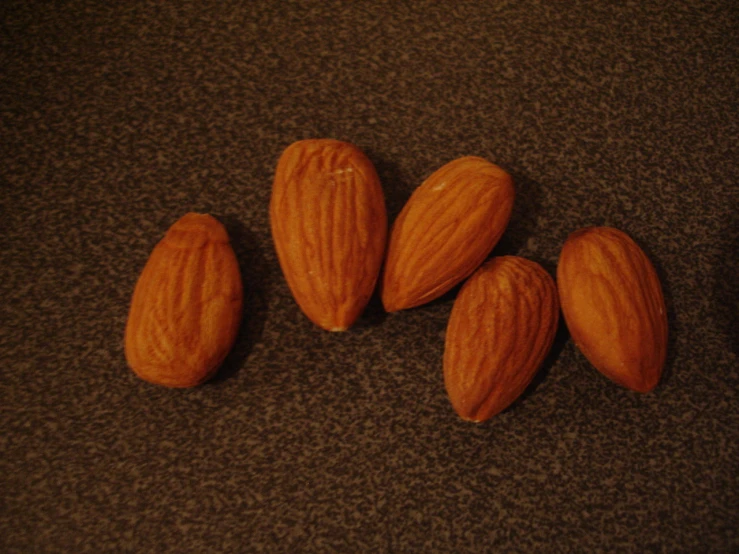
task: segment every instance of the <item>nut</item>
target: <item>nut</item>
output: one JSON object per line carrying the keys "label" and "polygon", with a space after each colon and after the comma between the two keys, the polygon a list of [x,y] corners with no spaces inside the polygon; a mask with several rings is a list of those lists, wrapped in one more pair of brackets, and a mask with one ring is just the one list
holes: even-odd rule
{"label": "nut", "polygon": [[505,256],[491,259],[475,272],[462,287],[454,303],[446,332],[443,365],[445,386],[454,409],[462,419],[477,422],[487,420],[509,406],[521,395],[532,380],[552,347],[559,320],[559,307],[555,282],[538,263],[520,257]]}
{"label": "nut", "polygon": [[342,331],[350,327],[364,310],[376,285],[385,250],[387,233],[387,217],[383,192],[374,166],[358,148],[348,143],[329,139],[309,139],[294,143],[285,150],[277,164],[270,205],[270,218],[273,240],[282,270],[294,298],[305,315],[318,326],[331,331]]}
{"label": "nut", "polygon": [[164,237],[154,248],[135,286],[125,332],[125,354],[129,365],[139,377],[152,383],[172,387],[192,387],[205,381],[215,373],[232,347],[238,331],[242,314],[243,293],[240,271],[226,231],[222,224],[209,215],[188,213],[172,225]]}
{"label": "nut", "polygon": [[483,262],[500,238],[510,219],[515,194],[512,179],[503,169],[481,158],[469,156],[449,162],[431,175],[414,192],[400,213],[392,228],[383,278],[382,299],[385,309],[392,312],[421,305],[439,297],[473,273]]}
{"label": "nut", "polygon": [[558,286],[564,317],[575,344],[595,368],[615,382],[635,391],[650,392],[660,380],[666,356],[668,328],[664,297],[656,271],[641,248],[624,232],[610,227],[590,227],[572,233],[566,241],[560,255],[557,273]]}

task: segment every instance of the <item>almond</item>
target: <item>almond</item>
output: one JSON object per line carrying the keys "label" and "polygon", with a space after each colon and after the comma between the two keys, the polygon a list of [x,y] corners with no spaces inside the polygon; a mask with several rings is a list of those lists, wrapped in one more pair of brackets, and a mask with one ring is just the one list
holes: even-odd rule
{"label": "almond", "polygon": [[665,303],[659,279],[654,268],[641,248],[624,232],[610,227],[590,227],[572,233],[566,241],[560,255],[557,273],[558,286],[565,320],[574,342],[593,366],[610,379],[634,391],[647,392],[655,388],[660,379],[665,361],[668,331]]}
{"label": "almond", "polygon": [[445,385],[453,408],[462,419],[477,422],[487,420],[509,406],[521,395],[532,380],[552,346],[558,324],[559,308],[556,286],[551,276],[537,263],[520,257],[505,256],[491,259],[475,272],[462,287],[453,305],[446,333],[443,366]]}
{"label": "almond", "polygon": [[383,192],[374,166],[357,147],[349,143],[328,139],[309,139],[294,143],[285,150],[277,164],[270,205],[270,218],[273,240],[281,268],[294,298],[305,315],[319,327],[332,331],[343,331],[350,327],[364,310],[376,285],[385,250],[387,231],[387,218]]}
{"label": "almond", "polygon": [[470,156],[457,159],[443,166],[427,178],[414,192],[402,210],[392,228],[383,278],[382,301],[386,310],[392,312],[421,305],[441,296],[474,272],[486,258],[500,238],[509,222],[514,200],[514,189],[511,176],[501,168],[479,157]]}
{"label": "almond", "polygon": [[154,248],[135,286],[125,333],[125,354],[129,365],[138,376],[151,383],[174,387],[191,387],[204,382],[215,373],[232,347],[236,337],[242,314],[243,291],[239,268],[226,231],[222,224],[209,215],[188,213],[172,225],[164,237]]}

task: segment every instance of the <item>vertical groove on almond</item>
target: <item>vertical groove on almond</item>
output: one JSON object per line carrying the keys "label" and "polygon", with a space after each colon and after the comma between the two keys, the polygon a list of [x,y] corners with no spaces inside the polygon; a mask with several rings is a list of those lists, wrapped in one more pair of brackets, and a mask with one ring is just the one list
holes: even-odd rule
{"label": "vertical groove on almond", "polygon": [[499,240],[509,221],[515,195],[511,176],[501,168],[479,157],[469,156],[452,161],[438,169],[415,190],[393,225],[388,245],[388,252],[383,277],[382,300],[386,310],[391,312],[421,305],[439,297],[467,277],[479,267]]}
{"label": "vertical groove on almond", "polygon": [[366,156],[353,144],[329,139],[309,139],[294,143],[285,150],[277,164],[270,203],[270,221],[274,244],[282,270],[292,294],[304,314],[317,325],[328,330],[344,330],[351,326],[367,305],[376,284],[385,250],[387,231],[387,218],[383,193],[375,168]]}
{"label": "vertical groove on almond", "polygon": [[125,354],[130,367],[142,379],[158,384],[174,387],[189,387],[202,383],[214,374],[233,345],[241,319],[243,295],[240,271],[225,228],[209,215],[189,213],[178,220],[153,250],[135,287],[125,333]]}
{"label": "vertical groove on almond", "polygon": [[558,263],[557,278],[564,317],[575,343],[592,365],[610,379],[634,391],[650,392],[659,382],[666,357],[667,337],[667,319],[664,299],[658,276],[647,256],[628,235],[617,229],[606,227],[591,227],[571,233],[564,245]]}
{"label": "vertical groove on almond", "polygon": [[491,259],[474,273],[463,286],[454,304],[446,332],[444,359],[444,382],[453,407],[462,419],[479,422],[488,419],[506,408],[520,396],[531,381],[546,357],[553,343],[559,316],[559,304],[554,280],[541,266],[532,261],[512,255]]}

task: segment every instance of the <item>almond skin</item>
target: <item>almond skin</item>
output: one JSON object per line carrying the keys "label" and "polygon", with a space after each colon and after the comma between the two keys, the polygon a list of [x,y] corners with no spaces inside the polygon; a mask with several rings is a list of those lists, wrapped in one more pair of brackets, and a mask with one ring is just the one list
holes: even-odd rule
{"label": "almond skin", "polygon": [[624,232],[610,227],[590,227],[572,233],[565,242],[559,258],[557,278],[563,314],[572,338],[577,346],[594,367],[613,381],[637,392],[648,392],[654,389],[660,380],[666,356],[668,328],[664,297],[656,271],[641,248]]}
{"label": "almond skin", "polygon": [[141,378],[149,382],[170,387],[193,387],[209,379],[217,370],[232,347],[237,334],[242,315],[243,292],[240,271],[226,231],[222,224],[209,215],[188,213],[172,225],[164,237],[154,248],[135,286],[125,333],[125,353],[129,366]]}
{"label": "almond skin", "polygon": [[331,139],[309,139],[294,143],[285,150],[277,164],[270,205],[270,218],[273,240],[282,270],[294,298],[305,315],[318,326],[329,331],[343,331],[350,327],[364,310],[375,288],[384,256],[387,234],[387,217],[383,192],[374,166],[355,145]]}
{"label": "almond skin", "polygon": [[501,237],[510,219],[515,193],[511,176],[501,168],[479,157],[470,156],[457,159],[443,166],[427,178],[414,192],[402,210],[392,228],[383,278],[382,301],[386,311],[392,312],[425,304],[441,296],[470,275],[480,266]]}
{"label": "almond skin", "polygon": [[491,259],[475,272],[462,287],[454,303],[446,332],[443,365],[445,387],[454,410],[464,420],[482,422],[497,414],[512,404],[524,391],[530,383],[552,347],[559,320],[559,307],[556,286],[551,276],[537,263],[520,257],[505,256]]}

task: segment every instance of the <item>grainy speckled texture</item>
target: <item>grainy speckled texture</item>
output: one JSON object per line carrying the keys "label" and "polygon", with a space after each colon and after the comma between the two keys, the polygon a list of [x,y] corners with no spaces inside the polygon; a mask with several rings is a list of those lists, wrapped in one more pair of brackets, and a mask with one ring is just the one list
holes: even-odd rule
{"label": "grainy speckled texture", "polygon": [[[738,9],[731,0],[659,2],[500,1],[408,2],[59,1],[4,0],[0,5],[0,426],[0,551],[6,553],[85,552],[736,552],[739,547],[739,462],[737,274]],[[384,316],[376,297],[352,331],[331,335],[310,324],[291,299],[269,239],[268,204],[273,168],[282,149],[297,139],[319,136],[355,142],[378,167],[392,220],[415,187],[438,166],[460,155],[481,155],[511,171],[519,192],[511,225],[495,252],[531,257],[553,273],[559,250],[568,233],[586,224],[613,225],[630,233],[652,258],[665,285],[671,333],[666,376],[654,394],[638,395],[615,386],[590,367],[563,331],[535,385],[509,410],[480,426],[456,418],[445,396],[441,371],[443,336],[454,293],[420,309]],[[122,339],[132,288],[153,246],[172,223],[187,211],[209,211],[228,226],[246,287],[246,317],[235,349],[215,381],[194,390],[166,390],[142,382],[125,366]]]}

